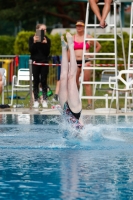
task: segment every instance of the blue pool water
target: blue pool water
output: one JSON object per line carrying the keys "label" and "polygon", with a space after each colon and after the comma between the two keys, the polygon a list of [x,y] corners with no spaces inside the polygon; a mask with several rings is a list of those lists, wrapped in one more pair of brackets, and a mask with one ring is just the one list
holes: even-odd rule
{"label": "blue pool water", "polygon": [[0,115],[0,199],[25,200],[39,199],[40,200],[95,200],[132,200],[133,198],[133,117],[131,116],[126,117],[124,116],[119,117],[111,116],[85,116],[83,120],[85,124],[85,130],[77,134],[66,124],[62,120],[61,116],[31,115]]}

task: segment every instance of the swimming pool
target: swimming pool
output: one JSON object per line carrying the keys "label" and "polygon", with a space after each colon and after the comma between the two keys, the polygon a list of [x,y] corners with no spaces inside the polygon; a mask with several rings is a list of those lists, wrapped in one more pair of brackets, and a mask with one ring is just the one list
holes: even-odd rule
{"label": "swimming pool", "polygon": [[102,200],[106,199],[125,200],[133,199],[133,116],[84,116],[85,130],[78,135],[67,129],[60,116],[34,115],[0,115],[0,195],[0,199],[8,199],[19,200],[23,199],[56,200]]}

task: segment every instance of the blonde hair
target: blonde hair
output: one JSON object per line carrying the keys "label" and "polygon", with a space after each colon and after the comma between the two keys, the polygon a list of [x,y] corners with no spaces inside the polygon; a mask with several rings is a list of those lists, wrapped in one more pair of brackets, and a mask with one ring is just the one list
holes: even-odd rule
{"label": "blonde hair", "polygon": [[46,25],[44,24],[37,24],[36,27],[36,29],[38,29],[42,26],[44,26],[46,30]]}

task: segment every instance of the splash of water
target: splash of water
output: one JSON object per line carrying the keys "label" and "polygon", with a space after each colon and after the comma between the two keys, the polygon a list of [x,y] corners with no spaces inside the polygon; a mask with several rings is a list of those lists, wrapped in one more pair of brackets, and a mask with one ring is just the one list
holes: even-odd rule
{"label": "splash of water", "polygon": [[[98,142],[106,140],[110,140],[119,141],[123,142],[127,140],[122,132],[119,128],[119,124],[113,125],[115,124],[103,124],[105,125],[100,124],[94,125],[91,123],[88,124],[88,120],[91,121],[90,118],[90,116],[85,118],[85,119],[82,118],[83,123],[84,125],[84,129],[82,130],[78,130],[73,127],[72,126],[69,122],[68,124],[66,117],[64,117],[62,109],[58,109],[61,114],[61,116],[54,117],[52,120],[50,119],[51,122],[52,121],[58,125],[58,133],[60,133],[64,139],[65,138],[69,140],[76,139],[77,139],[90,142],[90,141],[94,142]],[[125,126],[126,128],[126,123]]]}

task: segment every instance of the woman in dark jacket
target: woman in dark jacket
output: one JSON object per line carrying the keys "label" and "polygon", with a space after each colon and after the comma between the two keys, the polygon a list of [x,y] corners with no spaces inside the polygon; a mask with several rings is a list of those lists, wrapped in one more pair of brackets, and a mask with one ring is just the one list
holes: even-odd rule
{"label": "woman in dark jacket", "polygon": [[44,107],[48,107],[46,99],[47,99],[47,78],[49,70],[49,66],[47,65],[40,65],[43,63],[48,64],[48,59],[50,52],[51,41],[50,40],[45,34],[46,34],[46,26],[42,24],[38,24],[36,27],[36,29],[43,30],[44,32],[44,38],[41,43],[40,41],[39,43],[39,38],[36,34],[32,37],[29,38],[29,50],[31,54],[31,58],[33,62],[32,66],[33,80],[33,87],[34,99],[34,103],[33,107],[37,108],[39,105],[38,99],[39,87],[39,83],[41,83],[42,87],[43,99],[42,106]]}

